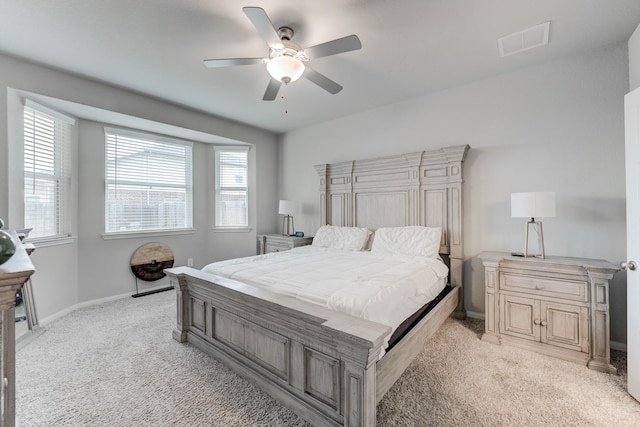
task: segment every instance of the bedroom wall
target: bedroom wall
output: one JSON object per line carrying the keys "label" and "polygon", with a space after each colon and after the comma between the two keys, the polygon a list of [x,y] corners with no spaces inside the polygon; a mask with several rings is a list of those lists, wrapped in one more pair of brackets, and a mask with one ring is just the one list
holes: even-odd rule
{"label": "bedroom wall", "polygon": [[630,38],[628,42],[629,58],[629,81],[630,91],[640,87],[640,24],[634,32]]}
{"label": "bedroom wall", "polygon": [[[137,247],[150,241],[163,241],[173,248],[176,265],[185,264],[187,258],[194,258],[194,266],[199,267],[212,260],[225,258],[229,255],[250,255],[255,253],[255,234],[274,230],[277,220],[275,215],[257,215],[256,212],[276,212],[276,137],[272,133],[221,118],[194,111],[156,99],[6,56],[0,55],[0,161],[0,217],[8,219],[7,228],[17,228],[21,219],[10,216],[10,204],[17,201],[10,199],[8,154],[13,144],[21,135],[10,134],[9,120],[21,120],[21,114],[15,114],[17,101],[16,90],[29,92],[125,115],[128,122],[144,119],[148,123],[170,124],[174,129],[193,130],[227,141],[239,141],[253,144],[249,160],[256,166],[253,210],[254,226],[251,232],[219,234],[213,233],[211,213],[206,198],[213,184],[208,154],[211,145],[197,142],[194,147],[194,223],[195,233],[180,236],[102,240],[104,195],[103,159],[103,123],[80,119],[77,126],[79,139],[76,155],[78,159],[78,219],[74,227],[78,238],[69,244],[38,248],[32,257],[37,270],[33,278],[34,292],[39,316],[42,321],[70,310],[78,304],[99,299],[105,299],[134,292],[135,283],[129,267],[130,256]],[[140,290],[147,290],[151,285],[143,283]],[[151,282],[154,287],[161,283]]]}
{"label": "bedroom wall", "polygon": [[[317,164],[375,157],[463,144],[470,144],[471,148],[463,168],[465,183],[464,193],[465,307],[472,316],[484,316],[484,271],[477,254],[486,250],[505,251],[523,250],[524,220],[510,218],[510,193],[524,191],[555,191],[557,195],[557,217],[544,219],[546,251],[549,255],[598,258],[617,263],[626,257],[623,98],[629,89],[627,43],[620,43],[557,61],[457,87],[288,133],[279,137],[279,156],[282,160],[278,182],[279,197],[302,202],[302,213],[295,217],[296,228],[312,236],[320,225],[318,182],[313,165]],[[612,341],[626,342],[626,286],[624,273],[617,273],[611,289]]]}

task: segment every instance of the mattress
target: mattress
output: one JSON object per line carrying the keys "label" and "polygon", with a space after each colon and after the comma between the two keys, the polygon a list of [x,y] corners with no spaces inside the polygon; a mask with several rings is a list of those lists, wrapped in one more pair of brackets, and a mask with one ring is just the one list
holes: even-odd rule
{"label": "mattress", "polygon": [[383,255],[365,251],[350,251],[312,246],[305,246],[285,251],[212,263],[204,267],[203,271],[263,288],[276,293],[286,295],[365,319],[377,322],[391,327],[391,335],[408,318],[435,298],[443,289],[447,282],[448,268],[441,260],[422,257],[411,257],[399,255]]}

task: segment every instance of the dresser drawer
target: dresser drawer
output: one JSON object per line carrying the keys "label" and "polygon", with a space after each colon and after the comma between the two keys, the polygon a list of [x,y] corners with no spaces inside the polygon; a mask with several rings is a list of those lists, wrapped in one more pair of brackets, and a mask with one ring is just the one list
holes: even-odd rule
{"label": "dresser drawer", "polygon": [[291,245],[284,243],[274,243],[268,242],[266,245],[265,249],[265,253],[277,252],[284,251],[291,249]]}
{"label": "dresser drawer", "polygon": [[538,277],[531,275],[526,276],[516,274],[500,273],[499,285],[501,290],[542,296],[553,297],[584,302],[588,302],[588,293],[587,282],[554,279],[543,277]]}

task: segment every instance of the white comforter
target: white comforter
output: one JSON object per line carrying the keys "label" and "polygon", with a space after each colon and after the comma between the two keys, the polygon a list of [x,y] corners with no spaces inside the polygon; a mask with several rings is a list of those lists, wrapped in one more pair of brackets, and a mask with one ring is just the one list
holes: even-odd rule
{"label": "white comforter", "polygon": [[393,255],[382,255],[364,251],[360,252],[305,246],[288,251],[235,259],[210,264],[204,267],[203,271],[265,288],[277,293],[284,294],[362,318],[374,321],[392,327],[392,332],[408,317],[439,294],[446,284],[448,269],[440,260]]}

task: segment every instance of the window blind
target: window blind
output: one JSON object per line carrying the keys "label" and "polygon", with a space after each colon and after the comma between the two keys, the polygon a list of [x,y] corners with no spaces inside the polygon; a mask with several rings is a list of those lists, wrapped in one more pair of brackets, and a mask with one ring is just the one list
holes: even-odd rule
{"label": "window blind", "polygon": [[69,193],[69,188],[71,177],[68,145],[70,138],[70,127],[76,121],[59,113],[53,112],[45,107],[40,109],[34,102],[26,102],[24,109],[24,138],[23,142],[24,152],[24,228],[34,228],[30,233],[30,238],[47,237],[61,237],[70,235],[70,222],[67,208]]}
{"label": "window blind", "polygon": [[216,197],[215,224],[216,228],[248,228],[248,148],[242,147],[215,147],[215,154],[216,175],[215,180]]}
{"label": "window blind", "polygon": [[106,141],[106,168],[105,233],[187,229],[192,228],[192,148],[191,144],[153,135],[139,134],[122,130],[105,129]]}

